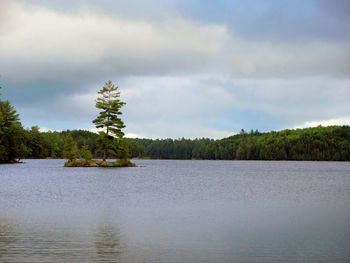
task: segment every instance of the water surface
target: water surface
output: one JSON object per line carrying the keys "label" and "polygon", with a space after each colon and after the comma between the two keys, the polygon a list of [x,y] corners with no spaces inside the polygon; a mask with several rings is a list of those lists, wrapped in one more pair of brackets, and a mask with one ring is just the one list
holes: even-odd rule
{"label": "water surface", "polygon": [[242,161],[205,161],[137,160],[138,168],[63,168],[63,160],[25,160],[24,164],[0,165],[0,262],[350,262],[350,162],[278,162]]}

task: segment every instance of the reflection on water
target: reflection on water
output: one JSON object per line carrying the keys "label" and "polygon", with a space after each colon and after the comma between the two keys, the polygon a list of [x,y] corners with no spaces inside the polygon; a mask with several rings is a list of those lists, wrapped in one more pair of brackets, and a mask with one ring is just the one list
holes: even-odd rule
{"label": "reflection on water", "polygon": [[0,263],[17,262],[163,262],[305,262],[350,262],[350,163],[300,162],[161,161],[139,160],[139,167],[127,169],[63,168],[63,160],[28,160],[25,164],[0,166]]}
{"label": "reflection on water", "polygon": [[32,222],[20,222],[14,223],[2,216],[0,219],[0,262],[36,262],[38,263],[45,262],[124,262],[123,253],[125,250],[125,245],[121,239],[120,230],[115,226],[104,223],[99,226],[95,226],[89,223],[82,226],[78,224],[74,225],[69,225],[58,222],[56,223],[41,222],[40,218],[35,220],[37,225],[32,225]]}
{"label": "reflection on water", "polygon": [[14,230],[14,226],[9,223],[8,220],[0,215],[0,262],[7,262],[6,256],[7,257],[8,256],[10,252],[11,244],[15,242],[16,240],[16,234]]}
{"label": "reflection on water", "polygon": [[108,262],[121,262],[122,254],[125,249],[120,238],[119,230],[115,227],[110,225],[104,225],[106,226],[101,226],[97,228],[96,232],[94,235],[94,243],[96,248],[97,254],[101,261]]}

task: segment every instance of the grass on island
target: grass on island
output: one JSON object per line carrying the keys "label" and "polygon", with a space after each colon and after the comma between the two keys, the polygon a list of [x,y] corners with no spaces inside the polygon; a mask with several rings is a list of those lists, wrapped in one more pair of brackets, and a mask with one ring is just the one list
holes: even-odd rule
{"label": "grass on island", "polygon": [[136,167],[136,164],[132,162],[128,159],[117,159],[119,160],[113,162],[111,161],[91,160],[75,160],[69,161],[69,160],[63,165],[66,167]]}

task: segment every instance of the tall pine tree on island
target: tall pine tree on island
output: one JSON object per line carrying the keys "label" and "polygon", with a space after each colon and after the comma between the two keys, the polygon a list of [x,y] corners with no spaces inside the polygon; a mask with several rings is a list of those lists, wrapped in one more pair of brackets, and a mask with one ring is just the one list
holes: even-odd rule
{"label": "tall pine tree on island", "polygon": [[123,140],[124,132],[123,134],[122,129],[126,127],[120,117],[122,114],[121,109],[126,103],[121,101],[119,98],[121,93],[118,90],[119,87],[114,85],[109,79],[98,93],[101,96],[97,98],[96,102],[96,106],[100,111],[98,116],[93,122],[98,129],[103,129],[103,131],[99,132],[100,136],[98,142],[103,151],[103,162],[107,159],[109,154],[122,159],[127,159],[127,149]]}

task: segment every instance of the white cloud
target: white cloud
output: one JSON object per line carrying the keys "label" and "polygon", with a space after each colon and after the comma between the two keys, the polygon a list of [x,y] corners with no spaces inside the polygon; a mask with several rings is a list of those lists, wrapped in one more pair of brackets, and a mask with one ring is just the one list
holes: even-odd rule
{"label": "white cloud", "polygon": [[[125,133],[133,137],[163,138],[168,137],[174,138],[183,137],[225,137],[238,131],[242,128],[249,129],[257,129],[265,131],[300,126],[306,127],[314,125],[315,120],[336,120],[333,124],[342,123],[346,124],[346,119],[338,119],[350,110],[350,81],[346,79],[337,80],[326,78],[306,78],[293,80],[279,79],[235,79],[227,76],[214,74],[210,75],[147,77],[129,77],[120,82],[121,99],[127,103],[122,110],[122,118],[127,126]],[[92,130],[94,126],[91,121],[97,116],[98,112],[95,107],[95,101],[98,89],[64,96],[58,96],[55,101],[51,101],[33,106],[18,109],[24,119],[33,119],[36,125],[38,119],[45,123],[45,127],[49,127],[49,122],[62,124],[66,123],[63,129],[75,129],[80,128]],[[323,122],[315,122],[318,124],[327,125]]]}
{"label": "white cloud", "polygon": [[[121,94],[121,99],[127,103],[122,110],[122,118],[126,125],[125,133],[130,137],[162,138],[169,137],[173,138],[184,137],[201,137],[222,138],[238,132],[242,128],[249,130],[254,129],[265,131],[295,127],[307,127],[321,124],[328,125],[324,120],[336,120],[328,123],[341,124],[348,124],[345,118],[338,118],[350,111],[350,80],[344,79],[331,79],[326,77],[294,79],[237,79],[222,75],[206,75],[147,77],[133,77],[125,78],[119,83]],[[93,130],[94,126],[91,121],[97,116],[98,112],[95,106],[95,101],[99,87],[94,90],[56,97],[55,101],[50,101],[32,106],[18,108],[23,119],[31,119],[35,125],[59,129],[54,125],[60,125],[64,129],[84,129]]]}
{"label": "white cloud", "polygon": [[312,127],[316,127],[320,125],[322,126],[326,126],[343,125],[350,125],[350,117],[346,117],[344,118],[340,118],[327,120],[311,121],[305,122],[304,124],[293,127],[296,128],[301,128]]}
{"label": "white cloud", "polygon": [[186,67],[186,56],[190,56],[194,60],[190,63],[201,63],[201,56],[210,56],[215,55],[220,51],[228,36],[224,26],[216,25],[201,25],[177,17],[173,17],[159,23],[108,16],[88,9],[83,9],[74,14],[64,13],[25,4],[15,1],[7,1],[3,6],[7,15],[6,19],[2,19],[2,24],[0,38],[0,51],[1,65],[5,65],[12,67],[3,74],[10,76],[36,78],[43,74],[76,72],[74,73],[89,72],[128,72],[147,71],[155,67],[161,70],[169,61],[181,67]]}
{"label": "white cloud", "polygon": [[40,132],[46,132],[51,131],[49,128],[43,127],[41,127],[39,128]]}
{"label": "white cloud", "polygon": [[55,129],[93,128],[91,121],[96,115],[94,104],[97,91],[108,78],[120,85],[122,97],[127,103],[123,110],[123,118],[127,124],[126,135],[155,138],[162,137],[225,137],[243,128],[268,130],[292,127],[298,124],[311,125],[319,120],[338,120],[350,110],[350,66],[350,46],[343,41],[336,42],[308,41],[304,43],[296,41],[260,41],[244,38],[233,27],[229,30],[227,25],[211,23],[202,24],[173,13],[161,18],[151,19],[114,15],[85,8],[70,12],[64,12],[15,0],[1,2],[0,17],[0,72],[10,92],[24,122]]}
{"label": "white cloud", "polygon": [[127,137],[131,135],[131,137],[148,138],[156,139],[165,138],[171,138],[176,139],[184,137],[185,138],[206,138],[219,139],[230,136],[234,134],[234,132],[229,130],[216,129],[215,127],[206,126],[199,123],[192,123],[188,121],[183,121],[179,120],[175,123],[170,122],[165,120],[166,121],[151,121],[148,123],[137,123],[133,122],[129,124],[126,130],[135,130],[140,132],[138,133],[132,133],[126,132]]}
{"label": "white cloud", "polygon": [[144,138],[146,137],[141,135],[141,134],[132,133],[128,133],[124,135],[126,136],[124,137],[129,138]]}
{"label": "white cloud", "polygon": [[4,76],[14,81],[42,78],[49,78],[80,81],[84,78],[93,78],[99,80],[105,76],[116,75],[120,76],[140,74],[150,74],[157,75],[166,73],[183,74],[213,73],[218,72],[241,77],[305,76],[322,74],[335,75],[349,75],[350,46],[340,42],[310,42],[301,44],[297,42],[277,42],[263,41],[257,42],[244,39],[232,29],[229,34],[227,26],[223,24],[201,24],[174,14],[169,14],[168,18],[160,20],[130,19],[83,8],[76,12],[66,13],[17,1],[4,1],[0,13],[0,67]]}

